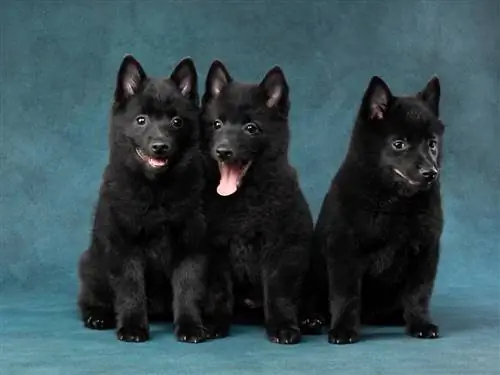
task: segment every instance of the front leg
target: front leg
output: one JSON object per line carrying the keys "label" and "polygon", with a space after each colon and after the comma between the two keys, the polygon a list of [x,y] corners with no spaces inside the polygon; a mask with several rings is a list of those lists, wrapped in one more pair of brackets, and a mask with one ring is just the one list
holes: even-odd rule
{"label": "front leg", "polygon": [[143,342],[149,340],[149,325],[147,315],[147,311],[144,276],[144,266],[138,259],[126,259],[121,261],[121,266],[112,278],[112,284],[115,296],[115,309],[117,316],[117,336],[119,340],[129,342]]}
{"label": "front leg", "polygon": [[264,307],[264,311],[266,323],[266,333],[270,342],[281,344],[295,344],[301,341],[301,333],[298,324],[297,309],[297,302],[300,291],[301,280],[302,276],[295,265],[285,261],[278,265],[274,264],[263,267],[262,277],[263,281]]}
{"label": "front leg", "polygon": [[329,296],[331,320],[330,329],[328,333],[328,341],[332,344],[348,344],[357,342],[359,340],[361,300],[360,296],[361,292],[361,282],[362,274],[361,267],[351,260],[330,257],[327,262],[328,266],[329,286]]}
{"label": "front leg", "polygon": [[203,325],[201,317],[200,303],[204,295],[204,275],[206,264],[205,256],[198,255],[185,258],[174,270],[172,277],[173,299],[173,309],[175,333],[178,340],[183,342],[194,343],[202,342],[208,339],[208,334]]}
{"label": "front leg", "polygon": [[419,338],[439,338],[439,327],[433,323],[429,311],[429,305],[436,275],[439,255],[439,244],[424,248],[416,257],[412,265],[413,269],[409,274],[407,280],[406,287],[403,293],[402,301],[407,332],[411,336]]}

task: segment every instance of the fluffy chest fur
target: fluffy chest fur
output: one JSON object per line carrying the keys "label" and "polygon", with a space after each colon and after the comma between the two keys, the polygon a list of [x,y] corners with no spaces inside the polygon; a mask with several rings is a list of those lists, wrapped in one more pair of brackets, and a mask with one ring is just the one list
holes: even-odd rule
{"label": "fluffy chest fur", "polygon": [[259,198],[254,189],[250,188],[239,192],[235,196],[223,197],[213,194],[211,198],[208,215],[209,219],[209,233],[215,246],[225,253],[230,264],[234,276],[239,280],[248,279],[252,284],[260,282],[260,267],[268,230],[275,226],[276,216],[271,209],[270,202],[265,197]]}
{"label": "fluffy chest fur", "polygon": [[[371,212],[359,212],[364,219],[359,219],[358,224],[359,237],[363,243],[362,250],[362,256],[366,261],[367,270],[369,274],[382,278],[386,277],[393,280],[403,276],[412,264],[412,258],[418,255],[422,248],[437,240],[442,227],[440,211],[426,205],[420,201],[421,205],[411,206],[395,206]],[[405,207],[403,211],[398,207]]]}
{"label": "fluffy chest fur", "polygon": [[155,263],[162,264],[169,264],[172,257],[172,253],[179,243],[181,234],[191,219],[200,213],[200,200],[199,193],[171,184],[166,181],[150,182],[146,183],[140,180],[136,181],[121,174],[117,176],[109,166],[102,185],[95,218],[96,232],[104,244],[111,241],[119,246],[121,252],[134,254],[148,260],[152,267]]}

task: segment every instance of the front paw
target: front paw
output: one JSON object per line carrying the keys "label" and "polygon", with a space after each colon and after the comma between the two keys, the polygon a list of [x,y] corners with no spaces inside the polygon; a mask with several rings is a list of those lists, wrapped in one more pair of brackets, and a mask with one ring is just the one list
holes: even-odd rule
{"label": "front paw", "polygon": [[268,339],[273,343],[282,344],[296,344],[300,342],[301,338],[301,333],[299,328],[294,326],[290,326],[286,327],[267,327],[266,331]]}
{"label": "front paw", "polygon": [[117,337],[120,341],[129,342],[133,342],[138,343],[147,341],[149,338],[149,329],[144,327],[138,326],[124,326],[117,330]]}
{"label": "front paw", "polygon": [[302,320],[300,326],[301,333],[307,335],[318,335],[322,333],[322,329],[325,323],[325,321],[322,316],[316,315],[312,315]]}
{"label": "front paw", "polygon": [[88,316],[84,318],[84,326],[87,328],[97,330],[105,330],[115,328],[116,323],[115,318],[113,314],[97,312],[92,312]]}
{"label": "front paw", "polygon": [[357,331],[352,328],[348,328],[338,327],[331,329],[328,333],[328,342],[332,344],[342,345],[356,343],[359,339],[359,335]]}
{"label": "front paw", "polygon": [[177,326],[175,330],[175,335],[178,341],[188,343],[200,343],[210,339],[207,329],[206,329],[200,325],[192,324],[188,324],[184,323]]}
{"label": "front paw", "polygon": [[439,328],[435,325],[430,323],[424,322],[426,323],[415,323],[408,325],[407,330],[408,334],[414,337],[419,338],[425,338],[432,339],[439,338]]}

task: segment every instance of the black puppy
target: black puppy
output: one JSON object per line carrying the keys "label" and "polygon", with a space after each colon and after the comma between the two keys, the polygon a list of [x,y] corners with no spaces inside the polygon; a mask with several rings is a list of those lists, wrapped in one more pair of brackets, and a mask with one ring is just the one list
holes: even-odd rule
{"label": "black puppy", "polygon": [[279,67],[272,68],[259,84],[246,84],[235,82],[221,62],[215,61],[210,68],[206,82],[206,91],[202,101],[202,121],[204,141],[204,152],[207,158],[207,192],[206,196],[209,239],[214,257],[211,270],[210,298],[206,307],[207,322],[211,322],[214,337],[227,335],[235,307],[235,314],[242,308],[254,309],[264,313],[267,336],[272,342],[286,344],[298,343],[301,337],[298,322],[298,314],[301,285],[309,262],[308,255],[312,239],[313,223],[309,208],[301,191],[296,173],[288,160],[289,130],[288,122],[289,102],[289,89],[282,71]]}
{"label": "black puppy", "polygon": [[422,338],[437,338],[439,329],[431,320],[429,306],[438,264],[439,246],[443,223],[439,177],[444,126],[439,119],[440,84],[435,76],[424,89],[413,97],[394,97],[387,85],[379,77],[373,77],[365,93],[353,132],[347,155],[333,181],[322,207],[315,230],[315,245],[326,256],[329,280],[331,324],[328,338],[330,343],[341,344],[358,341],[360,323],[406,324],[408,334]]}
{"label": "black puppy", "polygon": [[203,295],[204,286],[205,254],[200,246],[206,227],[201,208],[201,194],[203,190],[202,163],[199,146],[197,75],[192,59],[186,58],[179,63],[169,78],[149,78],[139,63],[130,55],[124,58],[118,73],[109,131],[110,157],[104,174],[95,215],[91,244],[80,260],[79,271],[81,282],[79,305],[85,326],[92,329],[107,329],[116,327],[118,339],[137,343],[149,338],[149,317],[154,316],[168,316],[172,311],[177,337],[180,341],[199,342],[207,338],[202,322],[199,304]]}

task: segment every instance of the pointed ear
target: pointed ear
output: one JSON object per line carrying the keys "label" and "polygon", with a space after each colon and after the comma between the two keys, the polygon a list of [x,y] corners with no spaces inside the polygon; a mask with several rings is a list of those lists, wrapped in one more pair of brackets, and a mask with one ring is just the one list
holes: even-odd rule
{"label": "pointed ear", "polygon": [[284,74],[281,68],[277,66],[275,66],[267,73],[261,82],[259,86],[265,94],[266,106],[269,108],[278,108],[287,112],[288,110],[288,104],[289,88]]}
{"label": "pointed ear", "polygon": [[131,55],[125,55],[118,72],[115,93],[115,101],[120,102],[136,94],[141,84],[147,77],[147,76],[139,62]]}
{"label": "pointed ear", "polygon": [[393,99],[393,96],[387,84],[378,76],[373,76],[364,94],[362,106],[363,116],[368,119],[376,119],[380,120],[384,118],[387,111]]}
{"label": "pointed ear", "polygon": [[424,89],[418,93],[417,92],[417,97],[424,101],[435,115],[439,118],[439,114],[440,88],[440,82],[438,76],[433,76],[429,81]]}
{"label": "pointed ear", "polygon": [[198,94],[197,83],[197,74],[195,66],[193,60],[190,58],[183,58],[178,64],[175,68],[170,77],[179,89],[182,95],[190,99],[197,98]]}
{"label": "pointed ear", "polygon": [[222,62],[216,59],[212,64],[207,75],[205,91],[207,96],[210,98],[216,98],[220,93],[225,86],[233,81],[226,68]]}

